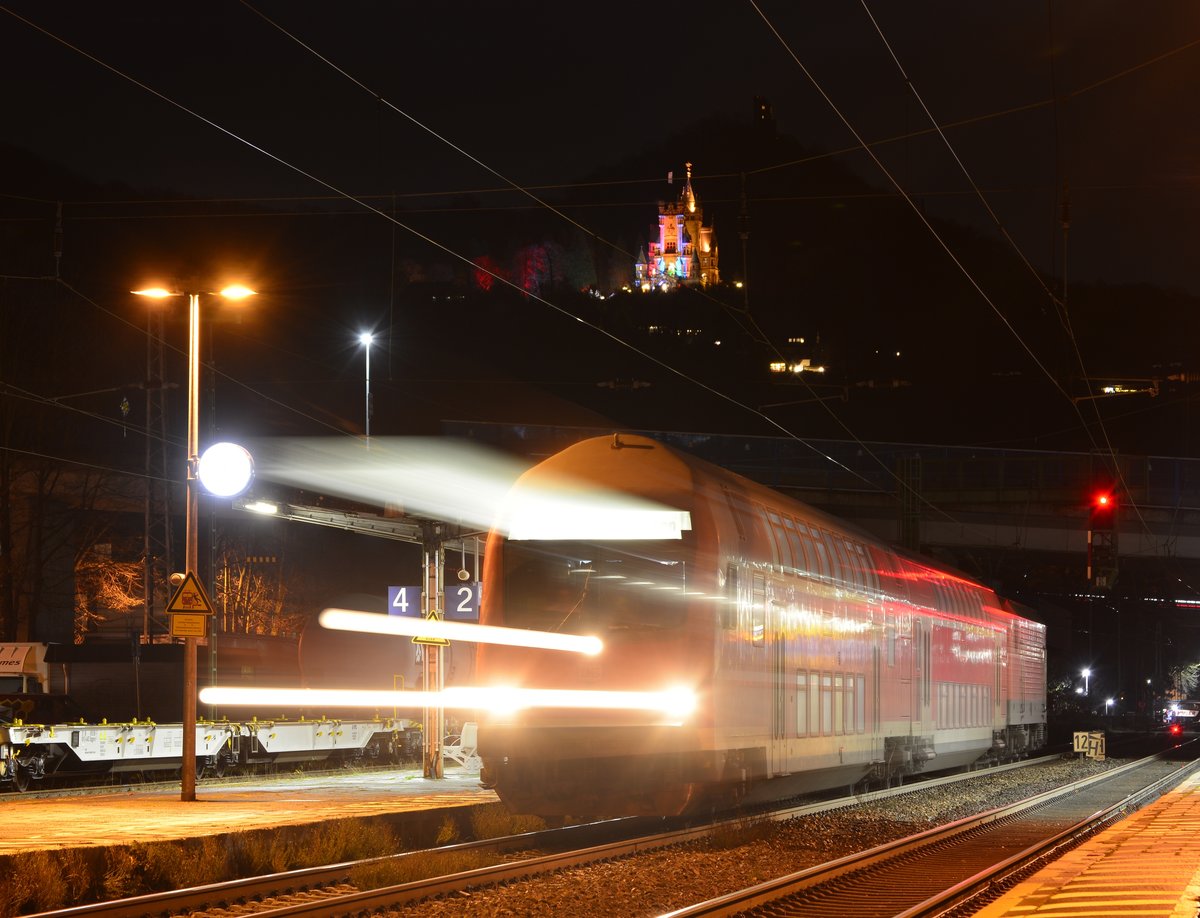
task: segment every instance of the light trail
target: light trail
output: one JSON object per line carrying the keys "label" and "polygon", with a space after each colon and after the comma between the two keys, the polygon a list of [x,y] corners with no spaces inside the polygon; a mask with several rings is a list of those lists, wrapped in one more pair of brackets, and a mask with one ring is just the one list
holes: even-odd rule
{"label": "light trail", "polygon": [[571,652],[592,656],[599,654],[604,648],[603,642],[595,636],[566,634],[482,625],[468,623],[381,614],[334,608],[327,608],[319,615],[319,622],[323,627],[338,630],[505,645]]}
{"label": "light trail", "polygon": [[380,690],[305,689],[230,687],[212,686],[201,690],[198,697],[202,703],[223,706],[271,706],[275,707],[334,708],[422,709],[434,707],[506,713],[533,708],[609,710],[635,710],[659,713],[677,721],[691,713],[696,707],[695,693],[685,688],[673,688],[661,691],[621,691],[519,688],[499,686],[451,686],[440,692]]}
{"label": "light trail", "polygon": [[437,438],[372,437],[369,452],[358,443],[326,438],[288,438],[255,440],[251,444],[256,477],[326,494],[332,494],[378,506],[401,506],[408,512],[489,530],[493,528],[514,539],[677,539],[692,526],[689,513],[604,488],[592,482],[565,479],[520,487],[509,493],[529,465],[471,443]]}

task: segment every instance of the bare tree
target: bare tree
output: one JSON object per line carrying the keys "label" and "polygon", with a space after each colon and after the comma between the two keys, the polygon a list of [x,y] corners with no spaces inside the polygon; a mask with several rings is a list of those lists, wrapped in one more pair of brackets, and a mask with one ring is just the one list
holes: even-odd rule
{"label": "bare tree", "polygon": [[86,634],[96,626],[117,616],[127,615],[135,610],[140,611],[144,604],[143,585],[145,566],[143,561],[117,561],[113,559],[110,543],[99,543],[80,555],[75,568],[75,598],[74,643],[83,643]]}
{"label": "bare tree", "polygon": [[1187,699],[1192,697],[1200,681],[1200,661],[1177,666],[1170,669],[1169,674],[1177,699]]}
{"label": "bare tree", "polygon": [[303,599],[306,592],[304,576],[290,573],[286,581],[283,576],[283,555],[253,555],[248,549],[248,543],[233,533],[225,533],[218,549],[219,566],[214,572],[213,600],[223,632],[274,636],[297,635],[314,612]]}

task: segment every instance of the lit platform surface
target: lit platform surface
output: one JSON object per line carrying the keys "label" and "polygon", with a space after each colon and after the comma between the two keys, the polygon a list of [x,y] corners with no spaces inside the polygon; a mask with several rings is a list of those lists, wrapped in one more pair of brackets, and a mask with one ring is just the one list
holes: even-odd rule
{"label": "lit platform surface", "polygon": [[1195,775],[1154,803],[1105,830],[1018,885],[1003,896],[974,914],[978,918],[1091,918],[1159,916],[1174,918],[1196,918],[1200,896],[1200,775]]}
{"label": "lit platform surface", "polygon": [[289,775],[235,783],[215,784],[198,783],[195,801],[182,802],[178,785],[120,789],[100,795],[74,795],[51,799],[6,795],[2,803],[6,831],[0,834],[0,856],[33,850],[158,841],[220,834],[232,831],[316,822],[351,817],[366,817],[424,809],[491,803],[498,799],[493,792],[480,787],[478,774],[447,768],[443,779],[426,779],[419,768],[313,776]]}

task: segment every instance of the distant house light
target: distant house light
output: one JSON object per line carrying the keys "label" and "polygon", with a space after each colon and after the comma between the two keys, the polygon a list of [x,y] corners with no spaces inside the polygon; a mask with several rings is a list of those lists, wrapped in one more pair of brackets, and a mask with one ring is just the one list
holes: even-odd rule
{"label": "distant house light", "polygon": [[783,361],[774,361],[770,362],[769,367],[770,372],[777,373],[790,373],[796,375],[807,372],[814,373],[825,373],[827,368],[822,365],[813,366],[810,359],[806,358],[798,362],[790,363]]}

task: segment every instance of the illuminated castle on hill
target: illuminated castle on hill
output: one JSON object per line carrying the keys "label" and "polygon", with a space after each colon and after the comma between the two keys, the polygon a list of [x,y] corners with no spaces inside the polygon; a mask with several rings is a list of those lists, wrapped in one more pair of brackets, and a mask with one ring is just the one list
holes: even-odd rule
{"label": "illuminated castle on hill", "polygon": [[713,227],[704,225],[703,212],[692,186],[691,175],[692,164],[688,161],[685,184],[676,202],[659,202],[658,241],[649,243],[647,252],[640,252],[635,266],[635,284],[643,290],[655,288],[670,289],[680,285],[703,286],[719,283],[718,253]]}

